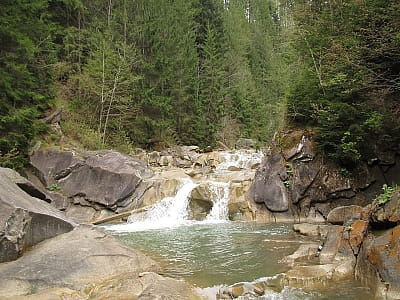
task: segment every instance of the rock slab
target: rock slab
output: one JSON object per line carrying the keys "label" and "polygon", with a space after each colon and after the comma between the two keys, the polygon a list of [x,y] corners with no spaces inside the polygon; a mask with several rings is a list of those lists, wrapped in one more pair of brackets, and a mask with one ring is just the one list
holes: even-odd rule
{"label": "rock slab", "polygon": [[18,174],[18,173],[10,169],[0,168],[0,262],[5,262],[17,259],[26,249],[42,241],[70,231],[74,228],[75,224],[60,212],[43,201],[30,196],[18,187],[17,183],[27,181]]}

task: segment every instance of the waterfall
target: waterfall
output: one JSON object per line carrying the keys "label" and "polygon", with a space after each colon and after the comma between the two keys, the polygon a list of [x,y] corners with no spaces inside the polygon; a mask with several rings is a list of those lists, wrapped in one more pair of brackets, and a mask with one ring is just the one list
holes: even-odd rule
{"label": "waterfall", "polygon": [[210,222],[211,221],[224,221],[228,219],[228,213],[229,191],[229,183],[221,182],[210,182],[210,189],[214,195],[214,204],[210,212],[206,217],[206,221]]}
{"label": "waterfall", "polygon": [[[228,220],[228,204],[230,199],[229,190],[231,182],[230,172],[236,172],[233,174],[242,174],[237,172],[238,170],[246,172],[261,162],[263,156],[263,152],[256,152],[248,150],[241,150],[232,152],[221,152],[220,154],[222,161],[216,168],[215,173],[211,174],[206,178],[200,179],[197,184],[190,178],[180,178],[181,185],[177,193],[174,197],[167,197],[163,199],[144,212],[132,214],[129,218],[127,224],[109,226],[108,229],[122,232],[137,231],[164,228],[196,223],[206,223],[223,222]],[[210,211],[204,221],[196,221],[188,219],[188,207],[190,195],[193,189],[200,183],[206,183],[209,189],[211,198],[213,205]]]}
{"label": "waterfall", "polygon": [[264,156],[264,153],[260,151],[255,153],[253,150],[238,150],[231,152],[222,152],[221,155],[223,160],[217,167],[217,171],[221,171],[223,172],[229,170],[230,167],[234,167],[240,169],[251,169],[255,165],[260,163]]}
{"label": "waterfall", "polygon": [[181,178],[182,184],[177,193],[174,197],[166,197],[145,212],[131,215],[128,219],[128,223],[126,224],[110,226],[110,229],[123,232],[124,231],[130,232],[131,231],[139,231],[153,229],[172,227],[182,225],[188,222],[187,217],[188,213],[187,209],[189,196],[190,196],[191,191],[198,185],[190,179],[186,178]]}

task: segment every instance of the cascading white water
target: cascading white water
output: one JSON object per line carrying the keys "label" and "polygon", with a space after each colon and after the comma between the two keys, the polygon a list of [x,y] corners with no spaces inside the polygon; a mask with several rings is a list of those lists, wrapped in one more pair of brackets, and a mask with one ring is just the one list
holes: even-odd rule
{"label": "cascading white water", "polygon": [[260,151],[256,152],[252,150],[236,150],[238,151],[226,152],[222,152],[221,155],[223,160],[217,167],[217,171],[227,171],[231,167],[235,167],[239,169],[251,169],[255,165],[261,162],[262,158],[264,157],[264,153]]}
{"label": "cascading white water", "polygon": [[130,232],[131,231],[138,231],[183,225],[187,220],[188,211],[187,210],[189,196],[191,191],[198,185],[188,178],[181,178],[182,184],[177,193],[174,197],[166,197],[158,203],[153,206],[144,213],[134,214],[129,217],[127,224],[119,225],[114,225],[110,229],[123,232],[124,231]]}
{"label": "cascading white water", "polygon": [[[109,226],[108,229],[122,232],[137,231],[170,227],[195,223],[196,221],[188,220],[188,204],[190,195],[192,191],[198,184],[189,178],[181,178],[182,184],[175,196],[165,198],[143,213],[136,213],[130,216],[127,224]],[[202,182],[207,184],[210,191],[210,196],[213,203],[213,207],[202,223],[224,222],[228,220],[228,213],[229,191],[230,182],[226,174],[231,171],[229,167],[234,167],[237,169],[249,170],[255,165],[261,162],[263,156],[263,152],[255,152],[251,150],[240,150],[232,152],[221,152],[222,161],[218,166],[214,173]],[[217,176],[225,173],[223,180]]]}
{"label": "cascading white water", "polygon": [[214,204],[209,214],[207,215],[206,220],[207,222],[216,221],[224,221],[228,219],[228,213],[229,191],[229,183],[221,182],[210,182],[209,186],[214,196]]}

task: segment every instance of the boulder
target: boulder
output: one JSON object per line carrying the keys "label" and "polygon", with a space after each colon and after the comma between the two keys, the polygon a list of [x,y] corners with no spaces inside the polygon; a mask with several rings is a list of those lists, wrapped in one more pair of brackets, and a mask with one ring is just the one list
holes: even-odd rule
{"label": "boulder", "polygon": [[298,249],[292,254],[287,256],[281,260],[279,261],[282,263],[288,264],[288,265],[293,267],[296,263],[301,262],[307,262],[305,263],[312,261],[316,259],[319,253],[319,247],[320,245],[316,243],[304,244],[300,245]]}
{"label": "boulder", "polygon": [[10,169],[0,168],[0,263],[17,259],[26,249],[42,241],[66,232],[71,231],[76,224],[56,209],[45,202],[36,198],[32,197],[19,188],[17,183],[27,181],[16,172]]}
{"label": "boulder", "polygon": [[327,282],[333,283],[334,281],[338,281],[346,279],[351,278],[353,270],[353,262],[350,260],[345,260],[338,263],[325,264],[317,265],[306,265],[296,266],[284,274],[282,281],[285,286],[288,285],[292,287],[301,288],[306,288],[317,289],[326,286]]}
{"label": "boulder", "polygon": [[82,225],[69,232],[38,244],[33,249],[17,260],[6,264],[0,264],[0,299],[7,299],[36,300],[51,299],[139,299],[143,300],[158,299],[175,299],[180,300],[199,299],[188,284],[182,281],[163,277],[155,273],[160,268],[156,263],[139,252],[134,250],[98,228]]}
{"label": "boulder", "polygon": [[31,163],[45,186],[50,187],[57,187],[56,191],[76,202],[83,203],[86,205],[96,204],[114,211],[121,206],[126,206],[133,201],[132,196],[143,180],[152,177],[154,173],[148,168],[144,162],[114,151],[106,151],[88,152],[84,153],[79,156],[73,152],[63,151],[55,149],[50,149],[42,151],[37,151],[31,158]]}
{"label": "boulder", "polygon": [[214,169],[215,169],[222,160],[222,159],[219,153],[217,152],[206,152],[208,153],[203,153],[198,156],[194,162],[194,166],[197,167],[210,167]]}
{"label": "boulder", "polygon": [[315,224],[305,223],[301,223],[299,224],[295,224],[293,225],[293,229],[294,231],[306,236],[326,237],[328,233],[330,225]]}
{"label": "boulder", "polygon": [[260,167],[256,172],[252,188],[252,194],[253,198],[256,203],[264,203],[269,210],[273,212],[286,212],[289,208],[289,198],[286,187],[283,182],[288,177],[283,162],[282,154],[276,153],[268,156],[265,158]]}
{"label": "boulder", "polygon": [[349,221],[350,220],[360,220],[363,213],[363,208],[360,206],[355,205],[351,205],[349,206],[345,206],[337,207],[330,211],[330,212],[327,217],[327,221],[330,223],[338,225],[342,225]]}
{"label": "boulder", "polygon": [[151,271],[156,271],[160,268],[156,263],[139,252],[135,251],[101,230],[91,226],[82,225],[69,232],[45,241],[37,245],[33,249],[17,260],[0,266],[0,296],[23,295],[27,293],[26,286],[34,286],[37,291],[44,289],[59,287],[67,287],[74,290],[81,290],[89,284],[100,282],[125,274],[138,277],[140,272]]}
{"label": "boulder", "polygon": [[189,219],[204,220],[207,215],[211,210],[214,204],[214,201],[216,197],[215,190],[212,189],[210,185],[206,183],[202,183],[195,187],[192,191],[190,195],[189,202]]}
{"label": "boulder", "polygon": [[380,280],[386,284],[386,289],[384,289],[385,299],[400,299],[400,224],[392,229],[388,230],[383,234],[377,237],[367,246],[367,250],[365,252],[365,258],[368,263],[372,265],[379,275]]}
{"label": "boulder", "polygon": [[294,147],[288,150],[284,151],[284,154],[285,160],[290,160],[307,161],[312,160],[315,156],[315,154],[312,148],[312,146],[311,142],[308,138],[303,135],[299,143]]}
{"label": "boulder", "polygon": [[306,196],[310,186],[314,181],[320,171],[320,166],[316,163],[295,162],[293,170],[288,168],[287,172],[293,172],[293,177],[291,186],[292,198],[292,203],[297,203]]}
{"label": "boulder", "polygon": [[229,219],[237,221],[255,220],[256,216],[256,208],[252,206],[252,202],[249,197],[249,192],[251,185],[251,180],[244,180],[240,181],[234,181],[230,183],[229,190],[229,196],[228,211]]}
{"label": "boulder", "polygon": [[340,259],[349,257],[354,259],[354,255],[352,250],[348,242],[344,237],[345,228],[343,226],[339,226],[335,225],[336,226],[330,226],[328,233],[320,254],[320,264],[327,264],[331,263],[336,260],[340,260]]}
{"label": "boulder", "polygon": [[392,194],[391,200],[387,202],[383,205],[378,207],[371,215],[371,222],[373,226],[380,227],[391,227],[395,225],[400,223],[400,190],[399,190]]}
{"label": "boulder", "polygon": [[356,220],[350,225],[346,228],[346,231],[343,238],[347,239],[354,255],[358,255],[360,248],[361,244],[362,244],[367,233],[369,223],[366,221],[360,220]]}

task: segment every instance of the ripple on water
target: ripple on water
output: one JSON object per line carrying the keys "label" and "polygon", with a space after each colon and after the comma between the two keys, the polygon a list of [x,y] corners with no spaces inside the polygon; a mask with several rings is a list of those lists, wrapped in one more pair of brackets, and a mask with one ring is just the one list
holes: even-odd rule
{"label": "ripple on water", "polygon": [[[287,265],[278,262],[284,257],[293,253],[305,239],[292,233],[291,225],[285,224],[264,224],[227,222],[219,224],[195,224],[173,228],[151,230],[136,232],[112,233],[122,240],[152,257],[164,267],[164,275],[184,279],[209,294],[218,287],[230,285],[240,282],[252,282],[260,278],[271,276],[284,272],[288,269]],[[366,300],[370,294],[350,281],[319,292],[310,292],[299,289],[286,288],[281,291],[272,291],[263,296],[256,298],[237,298],[241,300],[262,299],[316,299],[331,300],[335,299],[348,300]]]}

